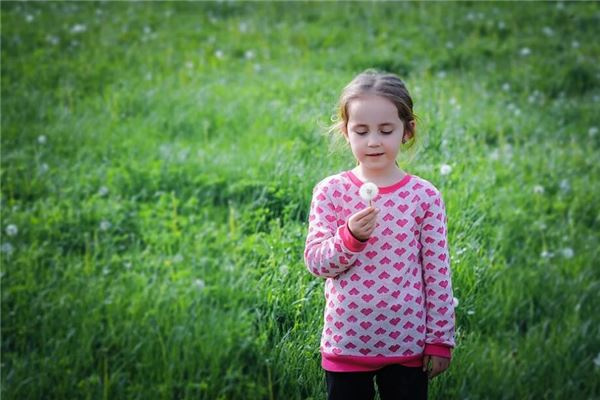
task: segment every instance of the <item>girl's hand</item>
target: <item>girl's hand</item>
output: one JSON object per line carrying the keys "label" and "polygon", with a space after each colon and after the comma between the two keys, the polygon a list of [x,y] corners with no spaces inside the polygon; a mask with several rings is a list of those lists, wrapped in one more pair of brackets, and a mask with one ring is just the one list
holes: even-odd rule
{"label": "girl's hand", "polygon": [[429,380],[438,375],[444,371],[449,367],[450,363],[450,359],[444,357],[440,357],[431,355],[425,355],[423,361],[423,371],[427,371]]}
{"label": "girl's hand", "polygon": [[348,223],[348,227],[352,235],[356,237],[359,240],[363,241],[367,241],[374,230],[376,226],[379,209],[370,206],[354,214],[349,218]]}

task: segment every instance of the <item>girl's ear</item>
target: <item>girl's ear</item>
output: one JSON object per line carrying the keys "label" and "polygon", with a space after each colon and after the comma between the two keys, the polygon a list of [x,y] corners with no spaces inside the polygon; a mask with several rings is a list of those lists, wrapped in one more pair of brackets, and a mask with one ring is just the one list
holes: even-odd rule
{"label": "girl's ear", "polygon": [[403,139],[403,143],[405,143],[414,137],[414,136],[416,132],[416,122],[413,118],[413,120],[409,121],[406,127],[405,127]]}

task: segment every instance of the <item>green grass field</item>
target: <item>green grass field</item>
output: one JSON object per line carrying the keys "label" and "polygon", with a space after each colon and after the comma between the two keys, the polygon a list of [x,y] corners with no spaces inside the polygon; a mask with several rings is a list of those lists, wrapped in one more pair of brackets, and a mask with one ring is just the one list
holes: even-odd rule
{"label": "green grass field", "polygon": [[[401,159],[403,169],[433,182],[442,192],[448,209],[450,254],[457,307],[457,346],[450,369],[430,384],[431,399],[600,399],[600,65],[600,3],[149,3],[1,2],[1,262],[1,396],[10,399],[325,399],[325,384],[318,351],[322,322],[324,281],[310,276],[302,260],[312,188],[321,178],[355,166],[351,152],[328,138],[326,132],[340,89],[358,72],[371,66],[401,74],[412,94],[418,119],[418,144],[414,156]],[[449,175],[440,174],[442,164],[452,167]]]}

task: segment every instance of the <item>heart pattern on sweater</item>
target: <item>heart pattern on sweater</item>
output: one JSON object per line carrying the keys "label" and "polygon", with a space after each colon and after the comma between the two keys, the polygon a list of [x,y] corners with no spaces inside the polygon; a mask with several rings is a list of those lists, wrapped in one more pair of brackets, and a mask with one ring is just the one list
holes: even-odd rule
{"label": "heart pattern on sweater", "polygon": [[380,355],[393,356],[410,356],[421,353],[425,343],[437,343],[453,347],[454,317],[450,277],[445,209],[439,192],[429,183],[413,175],[402,187],[391,192],[378,194],[372,202],[381,209],[374,232],[367,242],[360,243],[343,232],[349,216],[367,207],[358,194],[358,185],[343,174],[321,182],[314,188],[309,217],[309,229],[305,250],[305,260],[308,270],[316,276],[327,278],[329,283],[325,286],[326,307],[321,346],[328,354],[368,356]]}

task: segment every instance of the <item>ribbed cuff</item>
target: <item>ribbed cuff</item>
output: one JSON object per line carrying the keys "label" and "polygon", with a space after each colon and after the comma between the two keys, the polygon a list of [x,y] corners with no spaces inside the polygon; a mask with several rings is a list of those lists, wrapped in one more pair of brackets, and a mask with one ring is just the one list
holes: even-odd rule
{"label": "ribbed cuff", "polygon": [[435,344],[425,344],[424,353],[426,355],[430,355],[442,357],[451,359],[451,352],[452,348],[447,346]]}
{"label": "ribbed cuff", "polygon": [[353,252],[361,252],[366,247],[368,243],[367,241],[363,242],[355,238],[351,233],[348,227],[347,223],[339,228],[339,233],[346,248]]}

